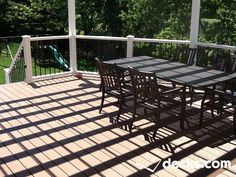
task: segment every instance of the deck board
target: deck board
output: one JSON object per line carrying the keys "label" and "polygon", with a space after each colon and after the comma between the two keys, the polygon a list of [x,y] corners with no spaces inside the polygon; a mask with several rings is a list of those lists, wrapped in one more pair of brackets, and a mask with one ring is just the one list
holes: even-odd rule
{"label": "deck board", "polygon": [[[30,85],[22,82],[0,86],[0,165],[0,176],[13,175],[19,176],[112,176],[180,176],[199,175],[200,174],[229,176],[235,174],[236,158],[231,156],[236,152],[236,142],[230,122],[230,118],[222,121],[211,122],[201,129],[197,129],[197,116],[193,113],[188,119],[192,127],[184,131],[180,131],[179,126],[179,120],[166,114],[167,119],[163,119],[163,127],[159,129],[157,136],[157,140],[154,142],[147,141],[153,128],[153,123],[145,119],[135,122],[135,128],[131,134],[125,128],[131,115],[129,112],[123,113],[121,117],[122,122],[114,125],[109,120],[115,118],[115,114],[118,109],[113,98],[108,98],[105,102],[106,106],[101,114],[98,113],[100,102],[101,94],[98,90],[100,81],[98,75],[86,74],[80,80],[74,77],[68,77],[36,82]],[[145,165],[153,169],[158,162],[166,160],[170,158],[174,160],[183,161],[187,159],[203,161],[208,160],[223,159],[224,157],[229,158],[234,166],[232,169],[214,170],[210,172],[205,169],[163,168],[159,166],[153,173],[143,168],[140,164]]]}

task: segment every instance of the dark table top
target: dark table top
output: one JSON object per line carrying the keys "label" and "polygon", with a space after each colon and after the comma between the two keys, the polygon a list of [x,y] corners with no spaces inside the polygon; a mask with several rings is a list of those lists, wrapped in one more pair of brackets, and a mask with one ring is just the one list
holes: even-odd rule
{"label": "dark table top", "polygon": [[230,74],[220,71],[211,69],[207,69],[202,67],[194,66],[190,66],[182,63],[165,60],[147,56],[139,56],[137,57],[124,58],[112,60],[107,61],[110,63],[115,63],[119,66],[126,68],[129,66],[133,68],[138,69],[142,71],[153,72],[155,72],[158,78],[165,79],[165,80],[188,86],[199,88],[200,87],[204,87],[213,85],[227,81],[236,78],[236,73]]}

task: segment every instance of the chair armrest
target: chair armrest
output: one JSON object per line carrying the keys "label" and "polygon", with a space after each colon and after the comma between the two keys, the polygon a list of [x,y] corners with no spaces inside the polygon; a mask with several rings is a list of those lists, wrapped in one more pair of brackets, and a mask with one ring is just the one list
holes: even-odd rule
{"label": "chair armrest", "polygon": [[176,88],[168,90],[161,92],[161,94],[167,94],[179,92],[183,90],[183,87],[179,87],[177,88]]}

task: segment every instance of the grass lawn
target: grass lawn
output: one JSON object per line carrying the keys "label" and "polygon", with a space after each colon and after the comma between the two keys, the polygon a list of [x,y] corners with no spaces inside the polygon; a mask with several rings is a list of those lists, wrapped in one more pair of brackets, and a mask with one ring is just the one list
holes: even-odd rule
{"label": "grass lawn", "polygon": [[[11,59],[9,54],[7,54],[7,49],[5,45],[4,44],[0,45],[5,47],[2,47],[2,50],[0,50],[0,84],[5,84],[5,77],[4,68],[9,68],[10,64],[11,66],[12,60],[13,59]],[[13,57],[14,57],[17,50],[19,46],[19,44],[17,43],[10,43],[9,46],[10,49]]]}
{"label": "grass lawn", "polygon": [[[0,84],[5,84],[5,77],[4,68],[9,68],[12,62],[12,58],[11,60],[9,53],[7,56],[7,50],[6,46],[2,43],[0,43],[0,80]],[[33,58],[32,66],[33,74],[33,76],[37,76],[49,74],[65,72],[63,70],[58,68],[59,67],[47,66],[40,66],[35,63]],[[96,69],[96,67],[94,63],[93,62],[86,59],[79,59],[78,62],[79,70],[91,71],[95,71]],[[10,50],[11,48],[12,56],[14,57],[16,52],[17,52],[19,45],[19,43],[13,43],[13,42],[9,44]],[[2,46],[4,47],[1,48],[1,45]]]}
{"label": "grass lawn", "polygon": [[8,57],[3,55],[2,53],[0,56],[0,84],[5,84],[5,77],[4,68],[8,68],[11,64],[12,60]]}

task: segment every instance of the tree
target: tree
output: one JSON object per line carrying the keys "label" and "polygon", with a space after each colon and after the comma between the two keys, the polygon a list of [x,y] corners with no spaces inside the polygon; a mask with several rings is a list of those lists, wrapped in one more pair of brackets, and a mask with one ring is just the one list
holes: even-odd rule
{"label": "tree", "polygon": [[215,0],[207,1],[209,0],[204,0],[203,2],[202,0],[201,21],[201,31],[200,35],[201,41],[213,42],[215,43],[231,45],[236,45],[236,33],[235,35],[236,27],[236,10],[235,12],[236,4],[236,0]]}
{"label": "tree", "polygon": [[85,34],[92,34],[95,32],[98,25],[101,22],[99,14],[101,14],[102,9],[104,1],[104,0],[99,1],[95,0],[85,1],[87,0],[77,0],[76,3],[76,10],[78,18],[77,21],[77,25],[79,32],[83,32]]}
{"label": "tree", "polygon": [[7,9],[7,1],[5,0],[0,0],[0,17],[1,25],[0,32],[0,36],[4,36],[6,33],[8,29],[7,30],[7,26],[5,22],[5,16]]}
{"label": "tree", "polygon": [[67,21],[67,3],[62,0],[49,0],[45,1],[39,0],[27,0],[14,2],[16,1],[7,1],[6,8],[6,12],[3,18],[3,24],[7,26],[8,31],[4,35],[13,35],[32,34],[36,35],[45,34],[65,34],[66,27]]}
{"label": "tree", "polygon": [[[89,35],[100,35],[125,36],[132,34],[138,37],[177,39],[189,39],[191,7],[191,1],[187,0],[99,0],[76,0],[77,33],[81,33]],[[56,35],[61,34],[66,34],[68,31],[67,1],[63,0],[0,0],[0,13],[1,27],[0,29],[1,35],[12,35],[33,34],[37,35],[44,34]],[[200,40],[204,41],[235,45],[236,41],[236,36],[234,32],[236,29],[236,0],[201,0]]]}
{"label": "tree", "polygon": [[[166,37],[183,38],[189,35],[189,29],[191,10],[191,2],[186,0],[182,0],[178,1],[174,0],[158,0],[160,1],[154,0],[129,0],[128,3],[128,11],[123,11],[121,15],[124,23],[124,33],[133,34],[136,36],[145,37],[152,37],[156,36],[161,37]],[[173,35],[170,36],[169,34],[172,34],[173,31]],[[177,35],[179,37],[174,37]],[[188,20],[185,19],[190,19]]]}

